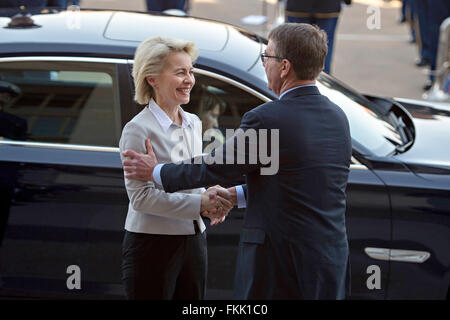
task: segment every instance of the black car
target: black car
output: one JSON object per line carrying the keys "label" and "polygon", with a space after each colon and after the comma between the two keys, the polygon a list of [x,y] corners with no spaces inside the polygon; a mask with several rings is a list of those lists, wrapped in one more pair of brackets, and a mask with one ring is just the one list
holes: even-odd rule
{"label": "black car", "polygon": [[[118,146],[122,127],[143,108],[132,101],[133,85],[130,71],[136,46],[150,36],[162,35],[193,40],[200,49],[200,56],[195,65],[196,87],[185,110],[196,113],[205,97],[214,96],[222,106],[219,121],[220,130],[237,128],[243,115],[252,108],[278,97],[267,89],[267,80],[259,56],[265,48],[266,40],[240,28],[214,21],[189,17],[176,17],[134,12],[83,10],[79,13],[57,12],[34,13],[30,21],[12,25],[9,17],[0,18],[0,85],[3,89],[0,117],[0,297],[34,297],[122,299],[125,295],[121,280],[121,247],[128,204]],[[378,97],[360,94],[327,74],[321,74],[317,84],[320,91],[344,110],[350,122],[353,146],[353,154],[347,191],[347,226],[350,245],[352,278],[351,299],[449,299],[450,276],[450,107],[427,102]],[[209,265],[207,299],[231,298],[239,235],[245,211],[236,208],[220,226],[207,228]]]}

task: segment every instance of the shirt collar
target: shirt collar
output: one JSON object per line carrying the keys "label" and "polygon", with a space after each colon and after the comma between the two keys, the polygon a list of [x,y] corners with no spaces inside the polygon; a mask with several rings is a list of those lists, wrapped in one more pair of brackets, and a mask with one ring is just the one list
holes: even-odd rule
{"label": "shirt collar", "polygon": [[[162,110],[160,106],[153,100],[155,99],[151,99],[148,106],[149,109],[153,114],[162,128],[164,132],[168,132],[167,131],[171,125],[176,125],[174,126],[180,127],[180,126],[171,120],[164,110]],[[186,114],[182,108],[178,106],[182,119],[182,123],[181,127],[184,128],[191,127],[192,125],[191,121],[188,118]]]}
{"label": "shirt collar", "polygon": [[280,100],[285,94],[287,94],[289,92],[299,88],[306,87],[317,86],[314,84],[305,84],[307,85],[302,85],[291,88],[283,92],[279,97]]}

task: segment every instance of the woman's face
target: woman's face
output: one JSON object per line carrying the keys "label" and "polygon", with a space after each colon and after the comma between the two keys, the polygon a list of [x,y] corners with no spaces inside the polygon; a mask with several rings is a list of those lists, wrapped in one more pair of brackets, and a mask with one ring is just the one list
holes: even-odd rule
{"label": "woman's face", "polygon": [[190,97],[190,93],[195,83],[191,58],[186,52],[173,52],[167,57],[164,68],[160,74],[154,77],[147,77],[147,81],[154,89],[156,102],[161,106],[173,107],[189,103]]}

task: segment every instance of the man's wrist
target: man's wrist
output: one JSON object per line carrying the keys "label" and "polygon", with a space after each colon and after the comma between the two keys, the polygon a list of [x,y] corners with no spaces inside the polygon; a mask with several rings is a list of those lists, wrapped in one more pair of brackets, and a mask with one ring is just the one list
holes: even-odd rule
{"label": "man's wrist", "polygon": [[163,187],[161,176],[161,171],[163,164],[157,164],[153,170],[152,175],[152,179],[155,183],[157,185],[161,187]]}
{"label": "man's wrist", "polygon": [[237,207],[240,208],[246,208],[246,202],[245,193],[243,189],[242,185],[240,185],[235,187],[236,193],[237,203]]}

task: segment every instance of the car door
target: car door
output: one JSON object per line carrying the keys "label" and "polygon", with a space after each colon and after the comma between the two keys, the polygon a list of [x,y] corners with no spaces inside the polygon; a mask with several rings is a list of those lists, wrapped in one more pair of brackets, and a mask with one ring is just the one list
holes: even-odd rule
{"label": "car door", "polygon": [[391,215],[390,202],[385,184],[375,173],[353,157],[346,191],[347,197],[346,224],[350,250],[351,290],[349,299],[385,299],[389,277],[389,260],[377,260],[377,253],[383,248],[389,248],[391,239]]}
{"label": "car door", "polygon": [[[1,203],[0,212],[0,294],[4,296],[59,297],[123,297],[123,290],[120,279],[121,243],[128,202],[124,186],[120,159],[117,147],[122,127],[122,121],[129,117],[122,107],[131,105],[131,95],[126,60],[114,59],[58,57],[0,58],[0,81],[12,83],[20,89],[20,94],[5,104],[2,111],[4,115],[0,120],[18,129],[4,133],[0,140]],[[125,95],[119,94],[119,87],[128,89]]]}
{"label": "car door", "polygon": [[449,224],[449,193],[448,170],[423,166],[423,170],[409,171],[415,166],[410,164],[405,166],[396,159],[391,159],[392,163],[405,169],[402,170],[390,170],[389,166],[380,167],[376,172],[388,187],[392,204],[392,242],[390,246],[386,246],[382,258],[390,257],[390,277],[387,299],[444,299],[449,298],[449,270],[450,252],[448,248],[450,239]]}

